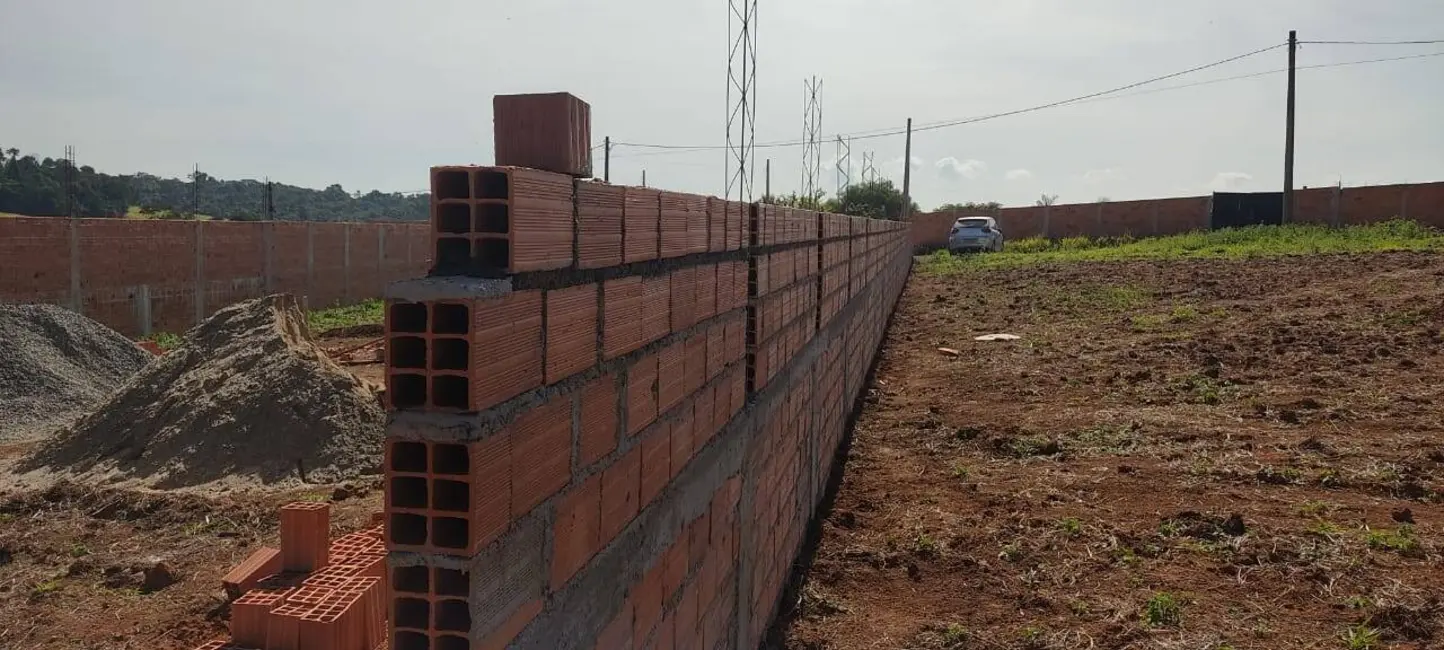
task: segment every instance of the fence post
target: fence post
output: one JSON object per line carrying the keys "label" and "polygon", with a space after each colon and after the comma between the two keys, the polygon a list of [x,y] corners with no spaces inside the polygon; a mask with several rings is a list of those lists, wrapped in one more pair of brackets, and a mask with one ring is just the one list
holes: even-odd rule
{"label": "fence post", "polygon": [[195,267],[194,288],[195,324],[201,323],[205,318],[206,312],[204,262],[204,221],[198,220],[195,223]]}
{"label": "fence post", "polygon": [[78,314],[83,314],[83,299],[81,287],[81,265],[78,226],[76,218],[68,218],[69,260],[69,300],[71,309]]}
{"label": "fence post", "polygon": [[386,269],[386,226],[383,224],[377,224],[378,251],[376,264],[380,281],[383,287],[389,279],[389,275]]}

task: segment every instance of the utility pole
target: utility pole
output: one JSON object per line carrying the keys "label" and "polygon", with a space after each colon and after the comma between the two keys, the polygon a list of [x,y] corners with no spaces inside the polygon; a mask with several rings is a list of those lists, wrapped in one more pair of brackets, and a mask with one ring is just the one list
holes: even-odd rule
{"label": "utility pole", "polygon": [[265,181],[265,199],[263,209],[266,221],[275,221],[274,192],[274,183],[267,177]]}
{"label": "utility pole", "polygon": [[610,156],[611,146],[610,137],[608,136],[604,138],[604,181],[610,183]]}
{"label": "utility pole", "polygon": [[903,205],[901,209],[901,218],[905,220],[910,217],[910,183],[912,119],[908,117],[907,124],[904,163],[903,196]]}
{"label": "utility pole", "polygon": [[641,176],[641,186],[645,188],[647,185],[647,177],[646,179],[647,172],[643,168]]}
{"label": "utility pole", "polygon": [[771,198],[770,185],[770,159],[765,159],[765,185],[764,196]]}
{"label": "utility pole", "polygon": [[1284,184],[1282,216],[1282,223],[1292,223],[1294,219],[1294,172],[1295,110],[1296,94],[1295,90],[1297,35],[1296,30],[1289,31],[1287,95],[1286,106],[1286,130]]}
{"label": "utility pole", "polygon": [[198,163],[194,166],[192,192],[193,206],[192,217],[194,217],[199,214],[199,188],[200,172],[199,172]]}

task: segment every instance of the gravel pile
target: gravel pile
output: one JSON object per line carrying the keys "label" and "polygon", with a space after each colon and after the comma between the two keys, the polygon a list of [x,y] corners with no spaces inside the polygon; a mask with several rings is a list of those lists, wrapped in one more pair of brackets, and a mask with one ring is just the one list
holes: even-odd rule
{"label": "gravel pile", "polygon": [[227,306],[188,333],[182,345],[152,363],[106,403],[40,447],[21,463],[21,470],[42,469],[118,482],[137,482],[147,487],[172,488],[214,483],[269,484],[305,479],[309,482],[338,482],[378,472],[385,417],[375,392],[325,356],[313,342],[294,296],[276,295]]}
{"label": "gravel pile", "polygon": [[45,436],[86,413],[150,361],[153,357],[124,336],[97,322],[58,306],[0,304],[0,441],[27,440]]}

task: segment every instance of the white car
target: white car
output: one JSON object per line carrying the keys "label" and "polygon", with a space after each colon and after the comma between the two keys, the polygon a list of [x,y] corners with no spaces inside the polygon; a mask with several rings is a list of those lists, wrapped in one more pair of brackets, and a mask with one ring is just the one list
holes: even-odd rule
{"label": "white car", "polygon": [[951,253],[970,252],[1001,252],[1004,247],[1004,236],[999,229],[994,218],[985,216],[971,216],[958,218],[953,225],[949,235],[948,248]]}

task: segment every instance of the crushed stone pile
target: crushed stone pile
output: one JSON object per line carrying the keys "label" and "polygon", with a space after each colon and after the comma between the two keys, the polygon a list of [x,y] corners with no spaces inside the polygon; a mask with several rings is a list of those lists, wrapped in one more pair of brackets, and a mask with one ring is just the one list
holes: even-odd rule
{"label": "crushed stone pile", "polygon": [[92,409],[150,361],[152,356],[124,336],[100,323],[58,306],[38,304],[2,304],[0,308],[0,441],[26,440],[45,436]]}
{"label": "crushed stone pile", "polygon": [[328,358],[314,343],[294,296],[274,295],[227,306],[187,333],[183,344],[152,363],[106,403],[32,452],[20,465],[22,471],[43,469],[116,482],[138,482],[147,487],[176,488],[221,482],[241,486],[305,480],[312,483],[333,483],[379,472],[385,415],[374,391]]}

